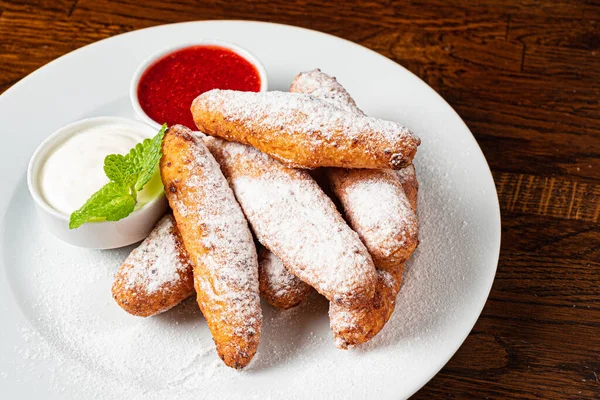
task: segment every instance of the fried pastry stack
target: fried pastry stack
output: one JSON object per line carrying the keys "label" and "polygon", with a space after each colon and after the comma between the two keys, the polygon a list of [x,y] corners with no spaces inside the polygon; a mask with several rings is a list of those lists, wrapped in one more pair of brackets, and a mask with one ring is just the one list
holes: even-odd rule
{"label": "fried pastry stack", "polygon": [[[343,349],[368,341],[382,329],[392,314],[401,285],[404,265],[418,245],[417,198],[418,185],[412,160],[421,141],[406,128],[396,123],[367,117],[337,80],[316,69],[297,75],[289,92],[248,93],[214,89],[201,95],[193,102],[191,110],[199,130],[210,136],[179,126],[170,127],[164,139],[161,172],[166,194],[173,212],[158,223],[151,235],[127,259],[115,276],[112,295],[122,308],[134,315],[150,316],[167,310],[195,292],[220,356],[229,367],[240,368],[248,364],[257,350],[262,320],[259,293],[273,306],[283,309],[294,307],[304,301],[313,288],[330,301],[330,320],[336,346]],[[324,167],[325,182],[341,206],[343,216],[306,169]],[[258,255],[249,227],[260,244]]]}

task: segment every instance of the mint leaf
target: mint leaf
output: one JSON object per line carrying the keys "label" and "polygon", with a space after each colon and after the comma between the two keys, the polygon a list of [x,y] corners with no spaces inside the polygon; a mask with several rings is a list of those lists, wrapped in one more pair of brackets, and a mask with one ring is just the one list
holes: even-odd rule
{"label": "mint leaf", "polygon": [[89,198],[83,206],[70,215],[69,229],[75,229],[87,222],[100,220],[115,221],[123,218],[127,216],[134,210],[136,201],[129,188],[120,183],[114,182],[109,182]]}
{"label": "mint leaf", "polygon": [[128,161],[126,156],[119,154],[112,154],[105,157],[104,164],[104,171],[106,175],[110,180],[118,183],[122,183],[126,178],[128,173],[127,168]]}
{"label": "mint leaf", "polygon": [[75,229],[88,222],[95,221],[116,221],[126,217],[135,209],[137,194],[152,177],[156,170],[162,154],[162,141],[167,128],[165,123],[156,136],[139,143],[125,155],[113,154],[106,156],[104,163],[104,172],[111,181],[91,196],[82,207],[71,214],[69,225],[70,229]]}
{"label": "mint leaf", "polygon": [[138,179],[139,173],[135,172],[129,162],[128,156],[116,154],[107,155],[104,161],[104,170],[107,177],[114,182],[121,183],[127,187],[132,187]]}
{"label": "mint leaf", "polygon": [[142,142],[135,145],[129,152],[126,156],[128,170],[132,173],[138,173],[142,170],[144,151],[145,153],[145,148],[149,146],[151,139],[146,139]]}
{"label": "mint leaf", "polygon": [[145,139],[142,145],[144,148],[142,157],[140,161],[140,174],[135,185],[135,189],[139,191],[151,179],[162,156],[162,143],[167,127],[164,123],[156,136],[149,140]]}

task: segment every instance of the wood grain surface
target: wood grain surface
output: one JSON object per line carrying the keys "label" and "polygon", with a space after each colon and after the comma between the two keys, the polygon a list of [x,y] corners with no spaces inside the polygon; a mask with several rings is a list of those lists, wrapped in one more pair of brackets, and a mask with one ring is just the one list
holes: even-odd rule
{"label": "wood grain surface", "polygon": [[269,0],[234,2],[218,0],[165,2],[160,0],[137,1],[85,0],[0,0],[0,93],[37,68],[70,51],[103,38],[145,27],[172,22],[209,19],[252,19],[290,24],[327,32],[360,43],[402,64],[427,82],[455,108],[473,132],[493,171],[502,211],[502,247],[496,281],[482,315],[463,346],[441,372],[413,397],[417,399],[445,398],[506,399],[600,399],[600,0],[359,1]]}

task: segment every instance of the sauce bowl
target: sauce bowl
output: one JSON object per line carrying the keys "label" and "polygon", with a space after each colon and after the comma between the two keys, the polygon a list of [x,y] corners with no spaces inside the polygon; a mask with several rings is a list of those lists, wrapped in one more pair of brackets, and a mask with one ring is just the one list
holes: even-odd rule
{"label": "sauce bowl", "polygon": [[237,45],[225,41],[217,40],[207,39],[194,42],[171,46],[161,50],[147,58],[137,69],[133,75],[130,85],[129,95],[132,106],[139,119],[157,129],[162,125],[155,121],[145,112],[140,103],[138,96],[138,89],[140,81],[146,71],[155,63],[170,54],[190,47],[201,46],[211,46],[220,47],[233,52],[247,61],[256,69],[261,81],[259,92],[266,92],[268,88],[268,79],[266,70],[261,62],[252,53]]}
{"label": "sauce bowl", "polygon": [[151,138],[158,131],[144,123],[123,118],[113,117],[96,117],[78,121],[61,128],[45,139],[34,152],[29,163],[27,173],[27,184],[38,214],[47,230],[58,238],[74,246],[99,249],[109,249],[127,246],[142,240],[147,237],[155,224],[167,211],[167,203],[164,192],[148,202],[125,218],[118,221],[111,221],[89,222],[76,229],[69,229],[69,215],[56,210],[45,199],[40,188],[41,170],[46,160],[59,145],[73,135],[88,127],[117,123],[125,125],[142,133],[144,137]]}

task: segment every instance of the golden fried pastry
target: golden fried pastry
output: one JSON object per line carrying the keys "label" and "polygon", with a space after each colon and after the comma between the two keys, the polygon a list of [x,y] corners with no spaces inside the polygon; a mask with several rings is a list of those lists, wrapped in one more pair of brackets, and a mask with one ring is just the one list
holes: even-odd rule
{"label": "golden fried pastry", "polygon": [[384,269],[377,268],[377,281],[375,293],[373,299],[360,307],[352,309],[331,303],[329,309],[330,327],[334,335],[334,344],[342,350],[369,341],[382,330],[395,309],[396,299],[401,286],[404,263],[391,265]]}
{"label": "golden fried pastry", "polygon": [[116,273],[112,289],[113,297],[120,307],[132,315],[144,317],[155,315],[168,310],[194,293],[192,266],[189,260],[174,219],[171,214],[167,214],[156,225],[148,237],[135,249],[130,254]]}
{"label": "golden fried pastry", "polygon": [[260,292],[262,296],[268,303],[277,308],[282,309],[288,309],[297,306],[307,298],[312,288],[287,270],[279,258],[265,248],[261,248],[258,253],[259,263],[259,278]]}
{"label": "golden fried pastry", "polygon": [[364,116],[364,112],[357,106],[354,100],[342,85],[335,78],[324,73],[319,69],[309,71],[299,73],[294,79],[290,87],[290,92],[296,93],[300,93],[314,96],[331,104],[347,112]]}
{"label": "golden fried pastry", "polygon": [[281,260],[290,272],[314,288],[332,302],[351,308],[364,304],[372,298],[375,289],[376,275],[371,257],[356,233],[349,228],[331,201],[306,171],[290,168],[265,154],[249,146],[212,137],[206,137],[205,142],[221,166],[258,240]]}
{"label": "golden fried pastry", "polygon": [[383,270],[393,270],[408,259],[418,244],[418,225],[417,218],[408,200],[402,185],[392,170],[374,170],[358,169],[354,170],[331,168],[327,171],[328,180],[333,191],[343,207],[345,217],[349,224],[358,234],[370,253],[377,268]]}
{"label": "golden fried pastry", "polygon": [[342,350],[369,341],[380,332],[391,316],[395,308],[396,299],[401,286],[404,265],[400,264],[395,270],[385,271],[381,270],[377,270],[377,281],[375,294],[372,300],[366,304],[358,308],[351,310],[341,306],[331,303],[329,308],[330,326],[334,335],[334,345]]}
{"label": "golden fried pastry", "polygon": [[[353,309],[334,304],[330,305],[329,315],[336,346],[343,349],[368,341],[381,331],[393,312],[397,295],[400,289],[404,264],[418,245],[416,209],[416,191],[418,186],[412,165],[399,171],[382,170],[380,171],[359,169],[349,170],[332,168],[327,169],[326,173],[330,186],[342,205],[346,218],[352,227],[359,235],[373,257],[377,270],[378,278],[374,298],[363,306]],[[290,90],[310,94],[332,103],[337,107],[359,115],[364,115],[346,90],[333,78],[317,70],[299,74],[294,80]]]}
{"label": "golden fried pastry", "polygon": [[302,168],[333,167],[378,169],[385,168],[398,169],[410,164],[421,141],[411,131],[397,123],[348,112],[314,96],[297,93],[279,92],[242,92],[216,89],[202,94],[194,100],[191,109],[197,128],[207,134],[250,145],[290,166]]}
{"label": "golden fried pastry", "polygon": [[411,165],[407,167],[400,170],[394,171],[402,186],[414,212],[417,213],[417,203],[418,191],[419,185],[416,176],[415,166],[411,164]]}
{"label": "golden fried pastry", "polygon": [[[361,307],[353,309],[348,309],[332,303],[329,310],[330,326],[334,334],[334,343],[338,348],[345,349],[368,341],[381,331],[391,316],[395,308],[397,296],[401,287],[404,264],[400,263],[395,266],[377,270],[378,277],[375,294],[372,301],[367,303]],[[406,191],[409,203],[413,205],[416,213],[418,186],[414,169],[411,165],[402,175],[401,180]]]}
{"label": "golden fried pastry", "polygon": [[198,302],[210,329],[219,355],[226,365],[235,368],[242,368],[248,364],[256,352],[259,342],[262,319],[259,297],[258,266],[256,250],[251,233],[241,210],[217,163],[200,138],[185,126],[177,125],[168,129],[163,140],[163,155],[160,162],[161,175],[168,201],[171,207],[187,252],[194,266],[194,282]]}

